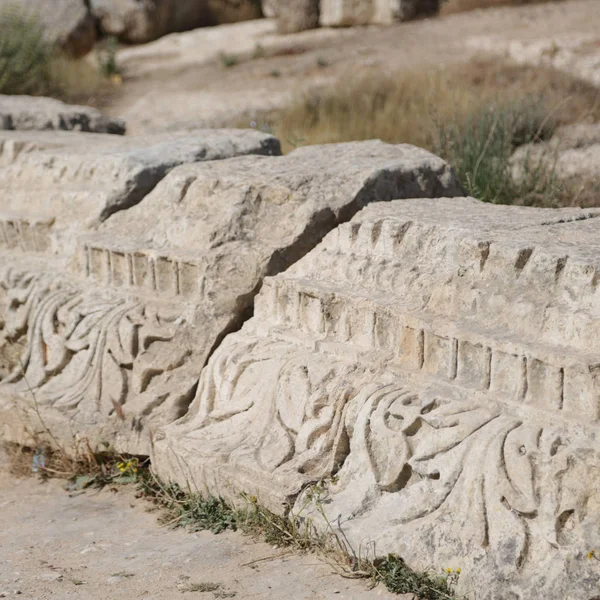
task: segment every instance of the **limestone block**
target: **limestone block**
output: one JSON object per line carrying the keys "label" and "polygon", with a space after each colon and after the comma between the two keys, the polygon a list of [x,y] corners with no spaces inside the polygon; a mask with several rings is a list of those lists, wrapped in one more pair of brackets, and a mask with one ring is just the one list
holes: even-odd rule
{"label": "limestone block", "polygon": [[328,26],[337,27],[366,25],[372,22],[375,12],[376,0],[321,0],[320,5],[320,26]]}
{"label": "limestone block", "polygon": [[278,32],[283,34],[300,32],[305,30],[317,28],[319,24],[319,0],[278,0],[277,7],[277,28]]}
{"label": "limestone block", "polygon": [[[90,0],[91,11],[104,35],[113,36],[126,43],[145,43],[178,29],[173,28],[173,12],[178,4],[172,0]],[[197,10],[195,15],[191,12],[187,13],[190,29],[198,26],[202,23],[205,0],[183,0],[183,10],[189,10],[191,5]]]}
{"label": "limestone block", "polygon": [[269,18],[277,18],[279,11],[279,0],[262,0],[261,5],[262,10],[264,17]]}
{"label": "limestone block", "polygon": [[104,34],[114,36],[125,43],[145,43],[170,33],[192,30],[198,27],[215,25],[255,19],[261,16],[260,4],[255,0],[90,0],[91,11]]}
{"label": "limestone block", "polygon": [[430,16],[438,13],[440,9],[440,0],[321,0],[320,25],[325,26],[356,26],[372,24],[390,24],[400,21],[406,21],[421,17]]}
{"label": "limestone block", "polygon": [[206,4],[206,21],[202,24],[209,26],[238,22],[256,19],[262,17],[261,5],[260,0],[205,0]]}
{"label": "limestone block", "polygon": [[[226,158],[242,154],[280,154],[279,142],[269,135],[249,130],[200,130],[192,134],[162,135],[135,137],[109,136],[68,132],[0,132],[0,186],[3,194],[0,207],[11,223],[21,223],[20,227],[27,227],[27,223],[42,220],[45,237],[44,248],[50,246],[52,252],[63,255],[74,247],[76,236],[84,230],[94,228],[113,213],[136,204],[174,167],[183,163]],[[6,243],[10,247],[15,245],[10,234]]]}
{"label": "limestone block", "polygon": [[56,99],[40,97],[0,95],[0,129],[7,130],[72,130],[86,132],[117,134],[125,134],[125,124],[122,119],[106,117],[99,111],[93,108],[84,106],[68,105]]}
{"label": "limestone block", "polygon": [[[4,223],[6,255],[0,255],[0,309],[4,310],[4,339],[22,345],[21,360],[0,384],[0,414],[4,439],[27,440],[23,422],[33,423],[41,436],[35,403],[54,436],[68,446],[74,437],[85,438],[94,446],[105,441],[120,450],[140,454],[149,453],[154,429],[183,415],[195,395],[204,363],[227,333],[238,328],[253,310],[253,300],[265,276],[281,272],[313,248],[332,229],[371,202],[417,196],[432,197],[463,192],[448,164],[427,152],[407,145],[394,146],[375,141],[302,148],[285,157],[253,156],[177,166],[137,205],[112,214],[93,230],[79,232],[75,253],[65,246],[56,258],[41,248],[52,241],[53,220],[21,221],[8,216]],[[319,307],[306,298],[302,305],[309,327],[317,331],[321,326]],[[205,145],[203,157],[216,156],[216,148]],[[272,148],[270,138],[257,134],[254,139]],[[178,140],[179,151],[186,152],[183,140]],[[230,143],[240,149],[241,139]]]}
{"label": "limestone block", "polygon": [[280,513],[290,506],[330,532],[322,514],[343,531],[343,538],[360,555],[399,553],[415,569],[461,568],[459,592],[483,599],[556,600],[595,599],[600,581],[597,565],[585,555],[600,545],[600,490],[599,411],[600,317],[599,288],[600,210],[541,209],[483,204],[469,197],[428,202],[409,200],[371,204],[329,233],[318,246],[279,275],[266,278],[255,302],[254,316],[217,348],[202,372],[193,401],[185,417],[156,431],[152,462],[159,475],[235,501],[241,491],[258,496],[261,503]]}
{"label": "limestone block", "polygon": [[389,14],[389,8],[388,7],[391,3],[391,12],[393,19],[401,21],[407,21],[422,17],[426,17],[436,15],[440,10],[441,0],[386,0],[382,3],[385,4],[385,12]]}
{"label": "limestone block", "polygon": [[581,124],[559,128],[548,142],[525,144],[516,149],[511,158],[511,172],[514,179],[520,182],[528,173],[538,170],[560,180],[572,190],[574,202],[594,207],[600,186],[600,124]]}

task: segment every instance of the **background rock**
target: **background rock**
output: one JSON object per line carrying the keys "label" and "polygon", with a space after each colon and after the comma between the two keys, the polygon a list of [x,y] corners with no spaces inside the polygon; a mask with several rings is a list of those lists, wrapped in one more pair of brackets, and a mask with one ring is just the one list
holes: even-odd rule
{"label": "background rock", "polygon": [[279,8],[279,0],[262,0],[262,9],[263,15],[267,18],[274,18],[278,16]]}
{"label": "background rock", "polygon": [[261,9],[260,0],[205,0],[206,4],[207,20],[205,25],[216,25],[243,21],[261,18],[263,14]]}
{"label": "background rock", "polygon": [[169,33],[189,30],[200,27],[240,21],[261,17],[260,5],[254,0],[91,0],[91,10],[104,34],[114,36],[124,43],[144,43],[158,38]]}
{"label": "background rock", "polygon": [[[392,0],[393,8],[392,14],[395,18],[395,20],[408,21],[419,17],[432,16],[438,14],[440,10],[440,5],[443,0]],[[390,0],[385,0],[386,4],[390,2]]]}
{"label": "background rock", "polygon": [[9,130],[72,130],[86,132],[118,134],[123,135],[127,127],[122,119],[107,117],[94,108],[84,106],[68,105],[58,100],[52,98],[8,95],[0,95],[0,129]]}
{"label": "background rock", "polygon": [[375,0],[321,0],[320,5],[320,25],[338,27],[367,25],[372,22],[375,14]]}
{"label": "background rock", "polygon": [[537,170],[556,178],[569,187],[575,199],[584,206],[596,205],[600,190],[600,124],[581,124],[559,128],[548,142],[523,145],[516,150],[510,159],[513,178],[518,181],[522,180],[526,173]]}
{"label": "background rock", "polygon": [[391,24],[395,22],[411,20],[419,17],[437,14],[440,8],[440,0],[320,0],[320,25],[337,27],[344,26],[358,26],[372,24]]}
{"label": "background rock", "polygon": [[284,34],[289,33],[293,33],[318,27],[319,23],[319,0],[278,0],[277,11],[278,18],[277,25],[278,32]]}

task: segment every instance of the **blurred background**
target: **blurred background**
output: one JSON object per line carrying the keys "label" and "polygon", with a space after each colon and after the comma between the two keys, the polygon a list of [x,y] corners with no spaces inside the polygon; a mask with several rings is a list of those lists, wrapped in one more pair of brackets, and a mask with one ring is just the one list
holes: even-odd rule
{"label": "blurred background", "polygon": [[[286,153],[301,145],[378,138],[388,142],[415,144],[439,154],[453,165],[470,194],[486,201],[541,206],[600,206],[600,0],[143,0],[0,0],[0,96],[48,96],[67,103],[88,105],[125,120],[128,135],[222,127],[258,128],[280,137]],[[14,120],[3,114],[0,100],[0,128],[15,128]]]}

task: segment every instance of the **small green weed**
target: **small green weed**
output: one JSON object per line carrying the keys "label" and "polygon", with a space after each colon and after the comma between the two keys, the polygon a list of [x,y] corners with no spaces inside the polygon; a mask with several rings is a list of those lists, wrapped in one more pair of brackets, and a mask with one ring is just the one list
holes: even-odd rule
{"label": "small green weed", "polygon": [[123,571],[119,572],[111,574],[111,577],[130,578],[135,576],[135,574],[128,572]]}
{"label": "small green weed", "polygon": [[264,57],[265,55],[265,50],[263,46],[259,43],[256,43],[256,44],[253,51],[252,56],[253,59],[259,59]]}
{"label": "small green weed", "polygon": [[122,70],[118,64],[117,59],[117,55],[118,43],[116,38],[111,36],[106,40],[105,44],[97,47],[96,54],[96,58],[99,72],[105,77],[109,79],[113,79],[117,77],[122,77]]}
{"label": "small green weed", "polygon": [[190,584],[183,589],[183,591],[190,592],[200,592],[198,593],[216,592],[222,588],[222,584],[218,583],[206,582],[201,582],[199,583],[194,583]]}
{"label": "small green weed", "polygon": [[552,162],[538,161],[524,165],[524,173],[517,182],[511,175],[510,159],[516,147],[523,144],[539,142],[550,138],[555,129],[555,123],[537,100],[527,98],[518,103],[485,106],[475,111],[461,122],[439,122],[437,128],[437,142],[433,150],[452,164],[469,194],[487,202],[503,204],[521,203],[527,205],[549,206],[560,192]]}
{"label": "small green weed", "polygon": [[239,62],[239,57],[236,55],[223,52],[219,54],[219,57],[222,65],[226,68],[230,68],[236,66]]}
{"label": "small green weed", "polygon": [[442,576],[437,577],[433,574],[426,572],[418,573],[409,568],[401,557],[391,554],[384,558],[377,559],[373,562],[374,580],[383,583],[389,591],[399,594],[415,594],[422,600],[443,600],[456,597],[453,591],[460,574],[460,569],[455,570],[447,569]]}
{"label": "small green weed", "polygon": [[[280,548],[292,548],[299,551],[314,551],[326,557],[346,577],[371,579],[374,584],[381,583],[394,593],[412,593],[424,600],[458,600],[454,592],[461,570],[446,570],[438,577],[430,573],[419,573],[412,571],[400,557],[390,555],[385,558],[371,561],[358,557],[349,549],[345,538],[339,536],[330,526],[324,531],[316,527],[311,519],[304,514],[309,505],[317,508],[317,512],[326,520],[322,507],[327,488],[321,483],[314,484],[305,493],[305,504],[296,512],[290,510],[286,515],[277,515],[262,507],[255,496],[242,495],[241,507],[229,506],[223,499],[184,491],[176,484],[164,484],[148,471],[139,484],[142,495],[152,500],[164,512],[160,521],[172,527],[183,527],[192,531],[207,530],[218,533],[228,530],[239,530],[254,537],[259,537],[268,543]],[[233,597],[235,593],[223,592],[204,587],[212,584],[191,584],[186,591],[214,591],[217,598]]]}

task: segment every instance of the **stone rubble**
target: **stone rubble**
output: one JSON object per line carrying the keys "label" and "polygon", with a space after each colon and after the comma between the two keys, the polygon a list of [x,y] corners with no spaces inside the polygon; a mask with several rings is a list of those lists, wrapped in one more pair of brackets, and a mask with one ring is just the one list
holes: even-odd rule
{"label": "stone rubble", "polygon": [[15,95],[0,95],[0,130],[63,130],[124,135],[126,130],[126,125],[123,119],[107,117],[96,109],[85,106],[69,105],[53,98]]}
{"label": "stone rubble", "polygon": [[527,170],[534,170],[542,168],[573,188],[575,195],[585,190],[591,196],[600,196],[600,124],[580,124],[559,128],[547,143],[534,143],[521,146],[514,152],[511,158],[511,167],[512,175],[517,181],[522,179]]}

